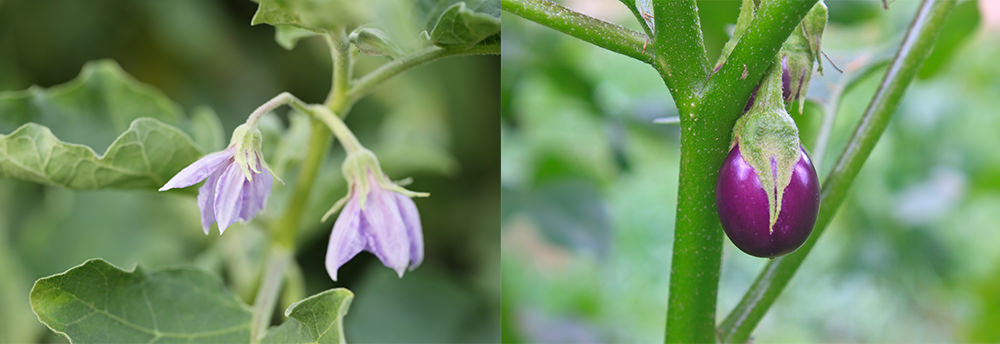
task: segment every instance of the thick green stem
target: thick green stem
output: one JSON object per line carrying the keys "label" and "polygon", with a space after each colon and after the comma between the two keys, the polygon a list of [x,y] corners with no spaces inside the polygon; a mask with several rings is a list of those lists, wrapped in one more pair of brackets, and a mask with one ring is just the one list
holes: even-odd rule
{"label": "thick green stem", "polygon": [[861,118],[853,135],[823,184],[821,192],[820,211],[814,231],[808,240],[797,251],[769,262],[740,302],[719,327],[720,335],[725,342],[746,342],[755,327],[794,275],[844,200],[851,184],[888,124],[907,86],[912,80],[921,64],[929,53],[945,19],[954,5],[955,0],[924,0],[908,30],[875,95]]}
{"label": "thick green stem", "polygon": [[707,82],[708,70],[708,63],[706,50],[704,44],[695,0],[660,0],[653,3],[655,14],[654,18],[655,26],[654,47],[656,51],[656,67],[667,85],[680,112],[689,112],[693,109],[703,85]]}
{"label": "thick green stem", "polygon": [[501,6],[503,10],[598,46],[639,60],[650,64],[654,64],[652,49],[646,49],[649,42],[647,36],[639,32],[625,28],[619,25],[607,22],[579,13],[548,0],[501,0]]}
{"label": "thick green stem", "polygon": [[677,212],[670,278],[666,342],[715,342],[715,314],[722,247],[722,236],[715,204],[715,188],[719,168],[727,152],[732,127],[741,113],[752,90],[769,67],[782,44],[816,1],[781,0],[764,2],[749,28],[730,55],[729,59],[709,81],[699,103],[680,113],[681,127],[681,154]]}
{"label": "thick green stem", "polygon": [[295,241],[301,222],[303,213],[306,206],[323,161],[329,151],[331,140],[331,135],[320,120],[313,119],[311,122],[310,137],[305,159],[300,167],[299,174],[296,180],[284,214],[274,226],[274,238],[277,244],[290,250],[294,249]]}

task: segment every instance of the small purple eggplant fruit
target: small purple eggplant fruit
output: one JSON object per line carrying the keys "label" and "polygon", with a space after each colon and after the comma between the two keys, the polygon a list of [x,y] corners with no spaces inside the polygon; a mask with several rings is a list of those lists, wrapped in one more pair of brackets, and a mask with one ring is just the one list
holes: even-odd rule
{"label": "small purple eggplant fruit", "polygon": [[769,197],[753,167],[743,158],[738,145],[733,147],[722,166],[717,186],[716,200],[721,223],[728,237],[739,249],[753,256],[770,258],[790,253],[803,244],[810,234],[817,217],[819,201],[819,187],[816,173],[810,159],[804,150],[800,150],[800,158],[793,168],[789,182],[782,193],[780,211],[773,225],[770,223],[769,204]]}
{"label": "small purple eggplant fruit", "polygon": [[723,229],[734,244],[748,254],[759,257],[774,257],[792,252],[806,240],[811,232],[818,212],[819,198],[818,178],[809,158],[801,147],[797,127],[787,112],[782,92],[783,76],[781,61],[779,56],[760,85],[757,100],[747,113],[739,118],[733,129],[733,139],[730,153],[721,166],[716,192],[717,209]]}

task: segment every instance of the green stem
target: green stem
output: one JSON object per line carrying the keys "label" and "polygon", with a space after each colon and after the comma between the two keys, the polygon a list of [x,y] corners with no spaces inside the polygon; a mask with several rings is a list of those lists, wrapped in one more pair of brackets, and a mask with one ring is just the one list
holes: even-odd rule
{"label": "green stem", "polygon": [[737,306],[721,324],[719,330],[721,338],[727,342],[746,342],[752,331],[796,272],[846,197],[849,187],[885,129],[905,90],[915,75],[919,67],[930,51],[943,23],[954,5],[955,0],[924,0],[921,5],[879,87],[861,118],[853,135],[823,184],[820,197],[820,211],[814,231],[804,245],[791,254],[777,258],[769,262]]}
{"label": "green stem", "polygon": [[823,106],[823,116],[820,128],[816,138],[816,142],[812,148],[812,161],[816,170],[821,172],[823,161],[825,157],[830,137],[832,133],[833,127],[845,85],[842,83],[837,83],[831,87],[829,98],[829,102]]}
{"label": "green stem", "polygon": [[[330,148],[331,133],[315,117],[311,122],[310,136],[307,151],[291,193],[285,212],[273,226],[273,247],[268,256],[266,269],[254,303],[254,312],[251,325],[251,342],[257,343],[269,324],[271,315],[281,288],[281,282],[295,247],[295,242],[302,217],[321,166]],[[346,99],[351,62],[346,37],[342,30],[331,34],[328,38],[331,48],[333,70],[332,87],[325,105],[334,112],[345,112],[348,105]],[[283,93],[269,101],[274,107],[289,103],[298,108],[304,106],[302,101],[287,93]]]}
{"label": "green stem", "polygon": [[655,27],[654,46],[656,53],[656,67],[667,85],[677,105],[680,112],[690,112],[693,108],[701,89],[706,82],[708,74],[708,64],[707,55],[702,36],[697,7],[695,0],[661,0],[653,2]]}
{"label": "green stem", "polygon": [[365,150],[351,130],[346,125],[341,118],[323,107],[315,107],[306,112],[323,122],[334,135],[342,144],[347,154],[358,152]]}
{"label": "green stem", "polygon": [[356,81],[346,96],[347,103],[353,103],[386,80],[405,71],[422,64],[438,59],[451,56],[472,55],[484,55],[486,54],[495,55],[500,53],[500,47],[499,43],[488,43],[474,46],[468,49],[456,48],[443,48],[435,46],[428,47],[411,54],[401,57],[383,65]]}
{"label": "green stem", "polygon": [[652,49],[647,49],[649,44],[648,37],[642,33],[579,13],[548,0],[501,0],[501,6],[503,10],[598,46],[639,60],[650,64],[654,64]]}
{"label": "green stem", "polygon": [[272,245],[262,282],[258,289],[253,310],[251,333],[251,343],[259,343],[261,338],[266,331],[269,324],[273,309],[276,303],[278,292],[280,291],[284,273],[291,259],[291,252],[285,247],[278,245]]}
{"label": "green stem", "polygon": [[295,99],[294,96],[287,92],[283,92],[261,105],[250,114],[245,123],[251,127],[254,127],[263,115]]}
{"label": "green stem", "polygon": [[344,112],[348,107],[348,97],[351,66],[349,42],[343,30],[337,30],[326,37],[331,50],[332,64],[332,76],[331,89],[325,103],[334,113]]}
{"label": "green stem", "polygon": [[715,313],[722,248],[722,236],[715,204],[715,189],[719,169],[727,152],[732,128],[737,118],[741,113],[752,90],[770,66],[782,44],[815,1],[784,0],[764,2],[749,28],[731,54],[729,59],[709,81],[699,103],[681,114],[681,153],[677,211],[671,264],[666,337],[666,342],[715,342]]}

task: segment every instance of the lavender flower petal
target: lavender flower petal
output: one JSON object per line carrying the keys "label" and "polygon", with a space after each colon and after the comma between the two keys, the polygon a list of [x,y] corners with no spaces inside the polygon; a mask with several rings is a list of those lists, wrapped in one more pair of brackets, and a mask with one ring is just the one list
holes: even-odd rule
{"label": "lavender flower petal", "polygon": [[195,184],[205,179],[217,170],[225,165],[228,159],[232,158],[233,153],[230,149],[225,150],[210,154],[203,157],[180,171],[158,190],[163,191],[175,188],[184,188]]}
{"label": "lavender flower petal", "polygon": [[243,207],[242,191],[247,183],[243,172],[239,165],[234,163],[229,165],[222,174],[219,179],[215,188],[214,201],[214,205],[215,215],[219,229],[220,235],[231,225],[237,221]]}
{"label": "lavender flower petal", "polygon": [[208,235],[212,223],[216,222],[214,207],[214,199],[216,183],[221,174],[222,170],[218,170],[210,175],[199,189],[198,198],[198,202],[201,213],[201,221],[205,234]]}
{"label": "lavender flower petal", "polygon": [[409,270],[411,271],[420,265],[423,259],[424,251],[422,233],[422,229],[418,211],[414,201],[410,198],[404,195],[398,193],[394,193],[397,205],[402,217],[403,222],[405,226],[410,246],[410,261]]}
{"label": "lavender flower petal", "polygon": [[242,191],[243,207],[241,211],[240,218],[247,221],[253,218],[265,206],[271,190],[273,182],[273,177],[268,171],[264,170],[259,173],[253,173],[253,179],[249,182],[249,186]]}
{"label": "lavender flower petal", "polygon": [[376,255],[384,265],[395,270],[401,278],[410,260],[410,249],[406,229],[394,198],[395,193],[381,188],[374,177],[370,177],[372,188],[368,195],[365,206],[361,213],[363,219],[360,230],[370,236],[366,250]]}
{"label": "lavender flower petal", "polygon": [[366,246],[367,236],[360,231],[362,219],[360,212],[359,199],[355,194],[351,199],[335,222],[331,235],[325,261],[325,265],[329,275],[335,282],[337,279],[337,270],[345,263],[362,251]]}

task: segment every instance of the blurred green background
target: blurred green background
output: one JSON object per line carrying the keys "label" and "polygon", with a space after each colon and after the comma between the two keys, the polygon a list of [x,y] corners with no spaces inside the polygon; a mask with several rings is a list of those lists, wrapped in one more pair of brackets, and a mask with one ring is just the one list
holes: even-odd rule
{"label": "blurred green background", "polygon": [[[374,94],[357,104],[347,121],[362,141],[380,156],[387,173],[394,178],[413,177],[412,189],[432,192],[432,197],[417,200],[424,228],[426,259],[421,267],[401,279],[365,252],[341,268],[339,282],[330,281],[323,264],[331,222],[319,223],[320,214],[345,192],[340,173],[341,148],[335,144],[310,203],[296,258],[302,283],[285,294],[275,320],[289,303],[331,287],[348,287],[357,295],[345,321],[349,342],[493,342],[499,335],[500,281],[499,206],[499,67],[499,57],[460,57],[417,68],[379,87]],[[48,87],[73,80],[87,61],[113,58],[131,76],[160,90],[189,114],[206,105],[219,115],[228,140],[229,132],[260,104],[284,90],[310,102],[322,102],[329,88],[330,71],[328,50],[321,38],[308,38],[290,52],[276,45],[272,26],[249,26],[257,4],[247,0],[207,1],[54,0],[50,1],[0,0],[0,91],[22,90],[34,85]],[[214,228],[211,236],[202,235],[194,197],[159,194],[153,191],[75,191],[0,179],[0,312],[0,342],[65,342],[43,327],[28,307],[28,292],[35,279],[64,271],[92,257],[102,257],[127,270],[138,264],[152,268],[193,263],[215,272],[247,302],[252,302],[265,248],[260,224],[280,215],[290,187],[276,184],[269,207],[253,225],[236,225],[220,238]],[[265,119],[265,135],[277,133],[293,121],[281,110],[279,115]],[[290,163],[274,166],[286,181],[292,182],[297,174],[293,156]],[[361,56],[358,72],[370,70],[388,59]],[[276,136],[265,137],[265,154],[273,154]]]}
{"label": "blurred green background", "polygon": [[[501,100],[503,339],[512,342],[662,342],[665,318],[678,177],[679,127],[652,123],[653,118],[677,116],[666,87],[652,68],[504,12]],[[1000,234],[996,220],[1000,210],[1000,115],[999,35],[995,1],[959,1],[935,49],[908,90],[892,122],[856,180],[849,197],[801,269],[754,333],[755,342],[1000,342]],[[810,103],[804,115],[795,116],[822,179],[835,161],[872,94],[920,1],[891,1],[887,12],[878,1],[828,1],[831,22],[824,36],[824,51],[844,70],[841,75],[824,60],[824,76],[815,75],[809,90]],[[719,322],[734,307],[766,261],[743,254],[726,239],[717,312]],[[713,64],[737,15],[737,1],[698,1],[709,56]],[[639,30],[639,24],[617,0],[578,1],[562,1],[565,6]],[[815,150],[821,119],[831,100],[841,99],[826,151]]]}

